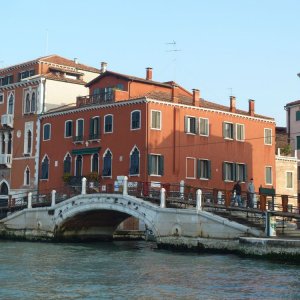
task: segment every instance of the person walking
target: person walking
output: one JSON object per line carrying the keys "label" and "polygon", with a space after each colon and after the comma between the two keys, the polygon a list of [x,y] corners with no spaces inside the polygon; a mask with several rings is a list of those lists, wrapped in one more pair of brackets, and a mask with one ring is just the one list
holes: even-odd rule
{"label": "person walking", "polygon": [[234,186],[232,191],[235,195],[233,203],[232,207],[233,205],[234,207],[236,202],[237,202],[239,207],[243,206],[242,205],[241,196],[241,189],[240,180],[239,182],[238,180]]}
{"label": "person walking", "polygon": [[251,178],[250,181],[247,186],[247,201],[248,199],[247,207],[252,208],[254,208],[254,201],[255,191],[255,187],[253,182],[253,178]]}

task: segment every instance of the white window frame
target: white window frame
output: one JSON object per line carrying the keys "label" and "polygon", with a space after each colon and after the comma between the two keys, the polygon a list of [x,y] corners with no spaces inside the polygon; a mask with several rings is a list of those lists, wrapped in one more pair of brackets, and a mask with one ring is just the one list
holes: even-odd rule
{"label": "white window frame", "polygon": [[[224,139],[229,140],[234,140],[234,123],[225,121],[224,120],[223,125],[224,127],[222,128],[224,137]],[[232,135],[231,137],[225,136],[225,132],[226,133],[224,126],[225,128],[225,124],[230,124],[232,127]]]}
{"label": "white window frame", "polygon": [[[196,162],[197,162],[196,158],[192,157],[186,157],[186,179],[196,179]],[[193,177],[188,177],[188,160],[194,160],[194,173]]]}
{"label": "white window frame", "polygon": [[[209,136],[209,119],[207,118],[200,117],[199,120],[199,129],[198,127],[199,135],[202,136]],[[205,129],[206,133],[204,134],[201,133],[201,122],[202,120],[205,121]]]}
{"label": "white window frame", "polygon": [[[104,167],[104,159],[107,153],[110,152],[111,154],[111,175],[107,176],[108,175],[103,175],[102,173],[102,178],[112,178],[113,174],[113,154],[112,152],[108,147],[104,153],[103,152],[102,161],[102,167]],[[103,169],[102,170],[103,172]],[[100,173],[100,170],[99,171]]]}
{"label": "white window frame", "polygon": [[[130,130],[134,131],[135,130],[140,130],[141,128],[141,110],[135,110],[131,112],[130,123]],[[139,127],[137,128],[132,128],[132,116],[134,112],[139,112]]]}
{"label": "white window frame", "polygon": [[[153,130],[161,130],[162,126],[162,112],[159,110],[151,110],[151,127],[149,127]],[[154,127],[153,124],[153,113],[159,113],[159,127]]]}
{"label": "white window frame", "polygon": [[[24,181],[23,183],[24,185],[25,186],[30,186],[30,167],[29,169],[28,164],[25,168],[24,173],[24,179],[23,177]],[[29,183],[26,182],[27,178],[27,170],[29,170]]]}
{"label": "white window frame", "polygon": [[[13,115],[14,115],[15,103],[15,93],[16,92],[12,91],[8,93],[7,100],[7,114]],[[13,106],[12,104],[13,109],[12,114],[9,113],[9,101],[12,95],[13,99]]]}
{"label": "white window frame", "polygon": [[98,172],[97,171],[98,175],[100,170],[99,169],[99,165],[100,157],[99,153],[93,153],[92,155],[91,153],[90,162],[90,172],[96,172],[92,170],[93,166],[93,158],[95,154],[98,154],[98,160],[97,164],[98,168],[97,166]]}
{"label": "white window frame", "polygon": [[80,136],[78,134],[79,129],[78,131],[79,127],[78,125],[79,121],[83,120],[81,121],[83,121],[82,126],[82,139],[84,136],[84,119],[82,118],[78,118],[80,119],[76,119],[76,137]]}
{"label": "white window frame", "polygon": [[[64,138],[72,138],[73,134],[73,122],[74,124],[73,120],[67,120],[65,121],[64,132]],[[66,124],[69,122],[71,122],[72,126],[72,131],[70,136],[66,136]]]}
{"label": "white window frame", "polygon": [[[234,182],[235,180],[235,178],[229,179],[227,179],[227,175],[225,179],[224,177],[224,181],[227,182]],[[224,164],[229,164],[233,165],[233,169],[235,164],[236,163],[229,161],[224,161]]]}
{"label": "white window frame", "polygon": [[155,156],[157,160],[156,161],[156,165],[157,173],[153,173],[149,174],[149,176],[153,176],[154,178],[154,176],[158,177],[162,177],[164,175],[160,175],[159,172],[160,171],[159,164],[159,157],[160,157],[164,156],[161,154],[153,153],[149,153],[149,155],[154,156]]}
{"label": "white window frame", "polygon": [[84,160],[84,156],[80,154],[76,155],[76,156],[74,160],[74,174],[77,174],[77,160],[80,155],[82,159],[81,160],[81,164],[82,162],[81,167],[81,174],[78,176],[82,176],[83,172]]}
{"label": "white window frame", "polygon": [[[43,125],[43,141],[47,141],[51,140],[51,124],[49,123],[47,123]],[[45,139],[45,127],[48,126],[49,126],[49,138],[47,139]]]}
{"label": "white window frame", "polygon": [[[196,135],[198,132],[198,118],[194,116],[186,115],[185,118],[185,133],[187,134]],[[191,120],[192,118],[195,122],[195,132],[192,132],[191,129]]]}
{"label": "white window frame", "polygon": [[[236,175],[236,180],[242,182],[240,183],[244,183],[246,181],[243,179],[247,178],[246,169],[245,170],[246,164],[244,163],[237,163],[239,162],[235,163],[236,167],[236,171],[235,169]],[[239,170],[239,166],[243,166],[243,172],[242,176],[243,175],[241,179],[240,177]]]}
{"label": "white window frame", "polygon": [[[209,172],[210,174],[211,170],[209,170],[209,168],[206,170],[208,174],[208,177],[202,177],[200,173],[200,175],[199,179],[202,180],[210,180],[211,178],[209,176]],[[208,159],[199,158],[200,163],[206,161],[207,163],[206,167],[207,166],[208,168],[209,164],[208,162],[210,162],[211,165],[211,161]]]}
{"label": "white window frame", "polygon": [[[273,172],[272,167],[272,166],[265,166],[265,184],[268,185],[273,185],[273,177],[272,170]],[[271,182],[267,182],[267,169],[270,169],[271,171]]]}
{"label": "white window frame", "polygon": [[[106,114],[103,119],[104,119],[104,124],[103,129],[105,134],[112,134],[114,130],[114,118],[113,114]],[[106,122],[106,118],[109,116],[113,117],[112,118],[112,130],[110,131],[106,131],[106,125],[105,127]]]}
{"label": "white window frame", "polygon": [[[293,189],[294,185],[293,181],[294,179],[294,175],[293,173],[295,172],[291,171],[286,171],[286,188],[289,189]],[[289,188],[288,183],[288,174],[291,174],[291,185]]]}
{"label": "white window frame", "polygon": [[[33,150],[33,123],[32,121],[30,122],[25,122],[24,135],[24,154],[28,154],[31,155]],[[28,137],[27,132],[30,131],[31,131],[31,148],[29,153],[28,149]]]}
{"label": "white window frame", "polygon": [[[238,123],[234,124],[236,125],[236,140],[239,141],[244,142],[245,140],[245,125],[243,124]],[[238,130],[239,126],[241,128],[242,136],[240,139],[238,136]]]}
{"label": "white window frame", "polygon": [[[270,128],[264,128],[264,144],[267,145],[272,145],[272,129]],[[270,136],[267,136],[266,132],[269,131],[270,131],[271,135],[270,133]],[[270,138],[271,142],[269,144],[267,140],[267,139]]]}
{"label": "white window frame", "polygon": [[[140,154],[141,156],[139,148],[135,145],[130,152],[129,159],[129,176],[139,177],[140,175],[140,169],[141,167],[140,162],[141,164],[140,158]],[[139,173],[135,174],[130,174],[130,170],[131,164],[130,165],[131,160],[131,156],[135,150],[136,149],[139,153]]]}

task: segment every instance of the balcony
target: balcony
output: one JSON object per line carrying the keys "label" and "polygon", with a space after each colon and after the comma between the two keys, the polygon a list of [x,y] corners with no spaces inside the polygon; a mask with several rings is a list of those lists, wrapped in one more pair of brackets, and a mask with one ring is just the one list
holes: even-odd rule
{"label": "balcony", "polygon": [[10,154],[0,154],[0,165],[4,165],[8,168],[11,168],[12,155]]}
{"label": "balcony", "polygon": [[1,124],[2,126],[6,126],[12,128],[13,128],[13,115],[11,114],[5,114],[1,116]]}
{"label": "balcony", "polygon": [[84,140],[84,139],[83,135],[77,135],[73,137],[73,141],[74,143],[78,143],[82,144]]}

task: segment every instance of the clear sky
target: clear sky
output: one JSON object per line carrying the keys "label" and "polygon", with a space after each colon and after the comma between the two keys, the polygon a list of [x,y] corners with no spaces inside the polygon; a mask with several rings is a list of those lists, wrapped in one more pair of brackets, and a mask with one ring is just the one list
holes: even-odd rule
{"label": "clear sky", "polygon": [[178,0],[153,0],[149,1],[137,0],[50,0],[11,0],[1,2],[1,18],[0,68],[51,54],[56,54],[72,59],[76,57],[82,63],[100,68],[100,61],[107,61],[109,70],[145,78],[145,67],[153,67],[153,80],[162,81],[174,80],[189,90],[199,88],[204,99],[229,106],[229,95],[234,95],[237,99],[237,108],[248,110],[248,99],[255,99],[255,112],[275,118],[278,126],[285,126],[285,114],[284,107],[286,103],[300,99],[300,78],[296,77],[300,70],[300,1],[296,0]]}

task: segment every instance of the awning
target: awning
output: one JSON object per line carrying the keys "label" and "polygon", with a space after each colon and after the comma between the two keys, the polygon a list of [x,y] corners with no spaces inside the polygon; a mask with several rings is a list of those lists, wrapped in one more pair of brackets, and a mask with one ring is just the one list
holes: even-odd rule
{"label": "awning", "polygon": [[85,155],[98,153],[100,151],[101,147],[92,147],[94,148],[89,148],[75,149],[71,151],[71,154],[74,155]]}

